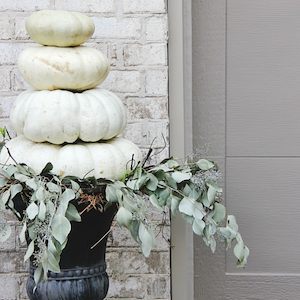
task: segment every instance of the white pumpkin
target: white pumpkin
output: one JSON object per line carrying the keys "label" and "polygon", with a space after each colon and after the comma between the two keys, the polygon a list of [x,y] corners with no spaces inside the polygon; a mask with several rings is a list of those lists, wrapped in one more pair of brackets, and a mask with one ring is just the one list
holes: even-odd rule
{"label": "white pumpkin", "polygon": [[47,163],[51,162],[53,166],[52,173],[64,177],[70,175],[80,177],[80,178],[93,176],[96,178],[122,179],[126,170],[130,170],[131,165],[135,166],[142,161],[142,154],[138,147],[130,141],[120,138],[115,138],[109,141],[100,143],[79,143],[63,145],[55,145],[48,143],[36,143],[27,139],[22,135],[10,140],[6,145],[13,159],[9,155],[5,146],[0,153],[0,163],[6,165],[18,163],[24,163],[31,167],[37,174],[40,173]]}
{"label": "white pumpkin", "polygon": [[40,44],[45,45],[65,47],[72,46],[77,46],[88,40],[94,32],[95,26],[91,18],[79,12],[70,12],[62,10],[41,10],[30,15],[27,19],[25,25],[28,33],[32,40]]}
{"label": "white pumpkin", "polygon": [[29,47],[22,51],[19,56],[18,63],[19,70],[25,81],[37,90],[54,90],[58,89],[75,90],[84,90],[92,88],[100,84],[107,76],[109,72],[109,62],[106,56],[98,50],[91,48],[82,46],[65,48],[46,46],[39,46],[37,47]]}
{"label": "white pumpkin", "polygon": [[72,92],[64,90],[44,91],[28,90],[20,94],[16,99],[13,105],[10,115],[10,122],[12,127],[16,132],[24,135],[29,139],[36,142],[42,142],[47,141],[54,144],[72,143],[79,139],[86,142],[92,142],[111,139],[124,131],[127,121],[125,108],[118,96],[108,90],[96,88],[81,92]]}

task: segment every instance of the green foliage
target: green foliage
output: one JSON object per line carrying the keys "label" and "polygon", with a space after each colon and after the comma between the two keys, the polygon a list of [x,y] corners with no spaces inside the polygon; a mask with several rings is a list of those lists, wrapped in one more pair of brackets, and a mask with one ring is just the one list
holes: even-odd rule
{"label": "green foliage", "polygon": [[[46,279],[48,271],[60,272],[59,263],[61,254],[67,242],[68,236],[71,230],[71,221],[81,222],[80,214],[72,203],[81,196],[83,186],[87,192],[94,194],[104,193],[107,202],[105,208],[115,203],[119,207],[116,218],[120,226],[126,227],[130,232],[134,240],[138,243],[143,254],[148,257],[155,244],[154,226],[148,216],[148,209],[149,205],[163,214],[170,210],[173,217],[180,213],[185,221],[192,225],[193,232],[202,237],[207,246],[215,251],[217,238],[225,242],[227,247],[231,247],[232,241],[236,241],[233,252],[237,259],[237,266],[244,267],[249,255],[249,250],[245,245],[239,232],[235,217],[231,215],[227,216],[225,206],[221,202],[222,189],[217,184],[220,174],[217,167],[213,162],[203,159],[194,162],[189,161],[182,165],[174,158],[168,158],[156,166],[138,166],[133,170],[126,173],[121,181],[104,179],[67,177],[62,179],[52,173],[52,166],[49,162],[40,174],[35,174],[31,168],[23,164],[10,165],[0,169],[0,241],[5,241],[9,237],[11,230],[9,225],[5,218],[5,210],[10,210],[15,214],[22,224],[20,236],[21,242],[27,242],[28,247],[24,259],[31,259],[37,267],[34,276],[36,284]],[[14,204],[16,197],[23,200],[25,208],[23,212],[17,211]]]}

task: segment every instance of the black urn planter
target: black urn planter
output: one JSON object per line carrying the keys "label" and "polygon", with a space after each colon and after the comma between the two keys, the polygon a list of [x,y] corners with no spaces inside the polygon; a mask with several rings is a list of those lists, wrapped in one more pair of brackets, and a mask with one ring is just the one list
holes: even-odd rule
{"label": "black urn planter", "polygon": [[[108,291],[109,281],[106,271],[105,254],[108,234],[102,240],[95,248],[91,249],[92,246],[109,231],[114,216],[116,212],[116,206],[113,205],[103,212],[93,209],[88,212],[82,213],[82,222],[72,222],[72,228],[68,238],[68,242],[61,255],[60,265],[61,273],[48,272],[48,279],[39,283],[35,289],[34,273],[35,267],[31,261],[30,266],[29,276],[26,287],[28,296],[30,300],[101,300],[105,298]],[[20,211],[24,211],[20,208],[25,204],[21,202],[18,208],[15,201],[15,207]],[[84,209],[85,205],[76,205],[79,212]]]}

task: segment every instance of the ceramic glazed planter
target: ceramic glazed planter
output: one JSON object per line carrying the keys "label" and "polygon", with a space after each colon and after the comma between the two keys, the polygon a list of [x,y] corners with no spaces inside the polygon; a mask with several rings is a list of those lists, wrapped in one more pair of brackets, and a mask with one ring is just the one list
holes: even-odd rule
{"label": "ceramic glazed planter", "polygon": [[[72,229],[70,233],[67,245],[61,255],[60,265],[61,269],[61,273],[48,272],[48,280],[44,282],[40,282],[35,290],[34,275],[35,266],[30,262],[30,268],[29,277],[27,281],[27,293],[30,300],[100,300],[104,299],[108,291],[109,281],[106,271],[105,255],[107,240],[107,235],[95,248],[91,249],[91,246],[107,233],[110,229],[113,218],[116,212],[116,207],[112,206],[103,213],[94,209],[88,212],[82,213],[82,222],[72,222]],[[16,209],[20,212],[24,211],[25,205],[20,198],[14,201]],[[78,211],[81,211],[86,207],[83,205],[77,205]]]}

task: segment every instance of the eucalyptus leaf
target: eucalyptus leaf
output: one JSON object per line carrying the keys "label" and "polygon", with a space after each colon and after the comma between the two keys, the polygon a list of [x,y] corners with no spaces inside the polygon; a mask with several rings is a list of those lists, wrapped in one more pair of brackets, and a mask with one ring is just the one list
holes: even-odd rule
{"label": "eucalyptus leaf", "polygon": [[233,250],[234,255],[238,258],[239,261],[243,261],[244,257],[244,245],[243,241],[239,241],[241,242],[237,243]]}
{"label": "eucalyptus leaf", "polygon": [[106,200],[110,202],[118,202],[118,198],[116,192],[117,191],[115,187],[113,185],[109,185],[109,183],[106,187],[105,193],[106,197]]}
{"label": "eucalyptus leaf", "polygon": [[210,244],[210,248],[213,254],[215,252],[216,248],[216,241],[214,237],[212,236],[211,235]]}
{"label": "eucalyptus leaf", "polygon": [[231,215],[228,215],[227,220],[227,226],[229,227],[236,232],[238,232],[238,227],[235,216]]}
{"label": "eucalyptus leaf", "polygon": [[208,186],[209,186],[207,194],[207,198],[208,200],[209,206],[214,203],[216,194],[216,190],[213,186],[209,184]]}
{"label": "eucalyptus leaf", "polygon": [[47,252],[48,256],[48,270],[53,271],[51,272],[59,273],[60,271],[59,260],[54,256],[52,252],[48,250]]}
{"label": "eucalyptus leaf", "polygon": [[149,199],[153,206],[158,209],[158,210],[162,212],[164,211],[162,207],[161,207],[159,203],[156,195],[155,194],[151,194],[153,195],[150,195]]}
{"label": "eucalyptus leaf", "polygon": [[179,163],[176,161],[172,159],[171,159],[167,161],[167,164],[169,168],[174,169],[179,166]]}
{"label": "eucalyptus leaf", "polygon": [[47,182],[47,184],[46,185],[49,191],[52,192],[60,194],[61,192],[61,187],[59,185],[52,182]]}
{"label": "eucalyptus leaf", "polygon": [[26,181],[26,185],[33,190],[37,190],[37,183],[35,178],[31,178]]}
{"label": "eucalyptus leaf", "polygon": [[147,188],[151,191],[155,191],[157,188],[158,184],[158,180],[155,175],[154,175],[150,173],[148,175],[148,180],[146,184]]}
{"label": "eucalyptus leaf", "polygon": [[150,179],[148,175],[147,177],[147,173],[146,175],[143,175],[137,180],[136,185],[136,189],[140,190],[141,188],[142,187],[146,184],[149,179]]}
{"label": "eucalyptus leaf", "polygon": [[202,203],[196,202],[195,202],[193,214],[193,216],[195,219],[199,219],[199,220],[203,219],[203,218],[206,214],[206,212],[203,207]]}
{"label": "eucalyptus leaf", "polygon": [[[18,172],[18,168],[14,165],[9,165],[7,169],[6,168],[7,173],[7,177],[9,178],[14,174],[17,172]],[[1,170],[1,173],[3,173],[3,171],[6,172],[3,170]]]}
{"label": "eucalyptus leaf", "polygon": [[[18,164],[16,166],[19,172],[26,175],[30,175],[27,170],[26,170],[24,166],[26,165]],[[19,173],[15,173],[15,177],[17,174]]]}
{"label": "eucalyptus leaf", "polygon": [[174,189],[177,190],[177,184],[175,180],[174,180],[170,174],[166,173],[165,175],[167,182],[168,186],[169,186]]}
{"label": "eucalyptus leaf", "polygon": [[194,218],[193,216],[189,216],[183,213],[181,215],[184,220],[189,224],[193,224]]}
{"label": "eucalyptus leaf", "polygon": [[138,209],[137,205],[127,196],[124,196],[123,199],[123,204],[126,209],[130,212],[132,213],[137,211]]}
{"label": "eucalyptus leaf", "polygon": [[10,192],[11,191],[7,190],[6,191],[0,194],[0,207],[3,207],[4,209],[4,207],[7,203],[10,198]]}
{"label": "eucalyptus leaf", "polygon": [[172,177],[177,183],[181,183],[182,182],[190,179],[192,175],[191,173],[187,173],[176,171],[174,172],[173,172],[171,176],[172,176]]}
{"label": "eucalyptus leaf", "polygon": [[29,244],[25,255],[24,258],[24,262],[31,257],[34,252],[34,240],[32,240]]}
{"label": "eucalyptus leaf", "polygon": [[180,212],[190,216],[193,216],[194,214],[194,210],[195,200],[191,198],[184,197],[180,202],[179,206],[179,210]]}
{"label": "eucalyptus leaf", "polygon": [[205,227],[205,222],[203,220],[195,219],[194,219],[192,228],[193,228],[194,233],[200,236],[204,235],[203,234],[203,231]]}
{"label": "eucalyptus leaf", "polygon": [[53,166],[50,162],[46,164],[46,165],[41,172],[40,175],[48,174],[53,168]]}
{"label": "eucalyptus leaf", "polygon": [[31,203],[30,203],[26,210],[26,214],[27,213],[29,219],[32,220],[38,215],[39,211],[39,207],[33,202]]}
{"label": "eucalyptus leaf", "polygon": [[140,221],[136,220],[133,220],[130,227],[130,231],[133,238],[133,239],[137,242],[139,227]]}
{"label": "eucalyptus leaf", "polygon": [[192,198],[197,201],[201,195],[198,191],[197,192],[195,188],[193,188],[189,194],[188,197],[191,198]]}
{"label": "eucalyptus leaf", "polygon": [[8,180],[5,176],[4,178],[2,174],[0,174],[1,178],[0,176],[0,188],[2,188],[7,184]]}
{"label": "eucalyptus leaf", "polygon": [[212,162],[205,159],[200,159],[197,163],[197,164],[200,169],[205,171],[210,169],[214,167],[214,164]]}
{"label": "eucalyptus leaf", "polygon": [[23,190],[23,188],[21,184],[15,184],[11,186],[10,191],[10,195],[11,199],[12,199]]}
{"label": "eucalyptus leaf", "polygon": [[126,209],[124,207],[120,207],[116,215],[118,223],[122,226],[124,226],[128,228],[130,228],[132,220],[132,216],[131,212],[130,212]]}
{"label": "eucalyptus leaf", "polygon": [[226,215],[226,209],[223,205],[219,203],[215,203],[214,208],[214,213],[213,217],[212,217],[215,222],[218,223],[222,222],[224,219]]}
{"label": "eucalyptus leaf", "polygon": [[173,195],[171,198],[171,211],[173,216],[175,217],[177,214],[179,210],[179,208],[180,198],[177,197]]}
{"label": "eucalyptus leaf", "polygon": [[192,190],[190,186],[187,184],[186,184],[183,190],[184,195],[188,197],[190,194]]}
{"label": "eucalyptus leaf", "polygon": [[42,265],[39,265],[34,272],[34,280],[36,285],[35,288],[37,287],[38,283],[40,283],[42,281],[43,275],[43,269]]}
{"label": "eucalyptus leaf", "polygon": [[147,257],[150,255],[151,250],[153,246],[153,240],[152,236],[148,231],[143,223],[140,223],[139,230],[139,234],[138,234],[141,244],[141,249],[144,256]]}
{"label": "eucalyptus leaf", "polygon": [[71,230],[71,226],[70,222],[67,218],[60,214],[54,216],[51,226],[52,226],[52,233],[54,238],[61,244],[65,243],[65,242],[67,239],[67,237]]}
{"label": "eucalyptus leaf", "polygon": [[76,198],[80,196],[81,189],[79,184],[73,180],[70,180],[72,188],[72,189],[75,193],[76,194]]}
{"label": "eucalyptus leaf", "polygon": [[66,214],[65,215],[68,220],[71,221],[81,222],[81,217],[78,212],[75,206],[71,203],[70,202],[66,211]]}
{"label": "eucalyptus leaf", "polygon": [[167,200],[170,195],[170,191],[167,189],[160,189],[162,190],[158,190],[157,193],[158,201],[160,206],[162,206],[162,207],[166,205]]}
{"label": "eucalyptus leaf", "polygon": [[46,191],[44,187],[42,186],[40,186],[37,190],[35,195],[36,199],[40,200],[38,201],[43,201],[45,198],[45,193]]}
{"label": "eucalyptus leaf", "polygon": [[44,202],[45,201],[40,201],[39,205],[39,209],[38,218],[43,222],[45,220],[46,214],[46,206]]}
{"label": "eucalyptus leaf", "polygon": [[21,182],[25,182],[30,179],[30,177],[21,173],[15,173],[14,175],[15,179]]}

